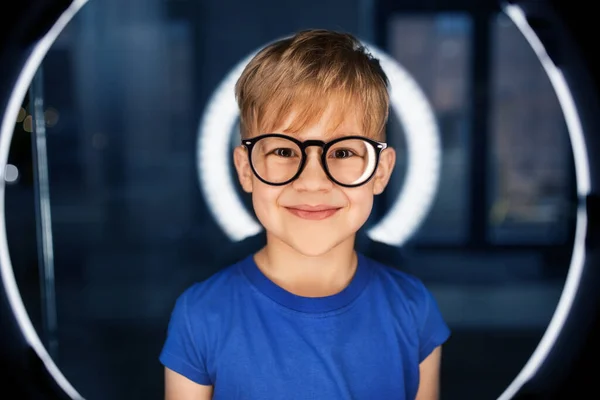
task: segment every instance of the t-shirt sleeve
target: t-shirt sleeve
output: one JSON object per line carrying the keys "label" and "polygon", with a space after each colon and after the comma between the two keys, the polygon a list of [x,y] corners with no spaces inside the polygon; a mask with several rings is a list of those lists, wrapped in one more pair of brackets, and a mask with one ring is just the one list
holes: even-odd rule
{"label": "t-shirt sleeve", "polygon": [[200,341],[204,339],[202,335],[198,330],[198,326],[191,326],[188,301],[189,294],[189,290],[179,296],[171,313],[170,320],[168,326],[166,339],[159,357],[160,362],[166,367],[176,372],[201,385],[212,385],[211,381],[207,371],[205,360],[206,355],[201,351],[203,347]]}
{"label": "t-shirt sleeve", "polygon": [[440,311],[437,303],[431,292],[425,286],[421,284],[422,295],[419,316],[419,362],[421,362],[437,347],[447,341],[450,336],[450,330],[445,321]]}

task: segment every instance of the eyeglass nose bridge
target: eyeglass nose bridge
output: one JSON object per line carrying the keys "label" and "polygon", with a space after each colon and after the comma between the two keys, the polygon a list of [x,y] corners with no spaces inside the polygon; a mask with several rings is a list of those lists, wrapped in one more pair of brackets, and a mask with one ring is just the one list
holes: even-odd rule
{"label": "eyeglass nose bridge", "polygon": [[320,140],[305,140],[307,141],[300,142],[300,148],[303,154],[304,158],[308,157],[307,156],[306,151],[309,147],[317,147],[321,148],[322,152],[324,152],[327,146],[327,142]]}
{"label": "eyeglass nose bridge", "polygon": [[299,178],[303,174],[306,167],[309,161],[308,159],[308,155],[306,151],[309,147],[318,147],[321,149],[321,153],[318,158],[320,166],[329,179],[331,179],[328,174],[328,170],[325,161],[325,154],[328,143],[324,141],[320,140],[308,140],[298,143],[302,153],[302,160],[299,166],[298,171],[294,180]]}
{"label": "eyeglass nose bridge", "polygon": [[302,153],[302,160],[297,173],[296,179],[303,173],[309,160],[308,159],[308,155],[306,151],[309,147],[318,147],[321,149],[321,153],[319,156],[319,162],[323,170],[327,175],[327,167],[325,164],[325,154],[328,143],[322,140],[310,139],[298,143],[299,146]]}
{"label": "eyeglass nose bridge", "polygon": [[301,142],[301,147],[303,150],[307,148],[312,146],[314,147],[315,146],[323,148],[326,146],[326,142],[325,142],[321,140],[308,140]]}

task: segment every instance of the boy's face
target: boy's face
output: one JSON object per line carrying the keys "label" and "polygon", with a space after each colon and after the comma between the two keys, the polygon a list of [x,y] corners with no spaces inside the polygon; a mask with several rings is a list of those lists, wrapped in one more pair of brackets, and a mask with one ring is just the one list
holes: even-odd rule
{"label": "boy's face", "polygon": [[[269,242],[282,242],[301,254],[308,256],[316,256],[326,253],[338,245],[354,239],[356,233],[367,220],[372,210],[374,195],[380,194],[388,183],[395,161],[395,151],[389,147],[380,153],[379,163],[371,180],[360,186],[350,188],[338,185],[328,178],[320,162],[321,148],[314,146],[308,147],[306,163],[299,177],[290,183],[280,186],[273,186],[259,180],[252,171],[245,148],[238,146],[234,152],[234,160],[240,183],[245,191],[252,194],[253,205],[257,217],[265,229]],[[334,131],[329,130],[328,122],[333,112],[331,108],[326,111],[318,122],[297,133],[286,132],[285,128],[293,118],[293,113],[286,122],[269,133],[282,133],[302,141],[311,140],[321,140],[326,142],[342,136],[359,135],[363,136],[359,113],[349,112]]]}

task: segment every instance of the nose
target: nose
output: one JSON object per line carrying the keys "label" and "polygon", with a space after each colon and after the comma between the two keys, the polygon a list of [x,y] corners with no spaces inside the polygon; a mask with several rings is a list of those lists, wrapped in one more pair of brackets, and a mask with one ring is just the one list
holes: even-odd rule
{"label": "nose", "polygon": [[318,152],[310,152],[307,156],[305,165],[299,177],[293,182],[293,186],[296,190],[303,191],[326,191],[331,190],[333,184],[327,176],[321,164]]}

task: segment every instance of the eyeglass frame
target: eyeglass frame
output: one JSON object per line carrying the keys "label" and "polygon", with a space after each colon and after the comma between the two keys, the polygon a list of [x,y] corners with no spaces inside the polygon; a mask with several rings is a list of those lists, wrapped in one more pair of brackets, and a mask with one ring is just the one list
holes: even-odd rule
{"label": "eyeglass frame", "polygon": [[[352,188],[362,186],[372,179],[379,165],[380,155],[382,151],[388,148],[388,143],[377,141],[367,137],[358,135],[345,136],[339,137],[327,142],[320,140],[311,140],[301,141],[293,137],[284,134],[276,133],[267,133],[251,138],[241,140],[241,144],[247,151],[248,159],[251,169],[256,177],[264,183],[273,186],[282,186],[290,183],[299,178],[305,167],[307,159],[306,148],[313,146],[320,147],[322,151],[320,159],[321,165],[328,179],[340,186],[348,188]],[[300,148],[302,157],[297,171],[292,178],[280,183],[269,182],[260,176],[254,167],[252,160],[252,150],[256,143],[263,139],[270,137],[275,137],[290,140]],[[359,184],[344,184],[336,180],[329,171],[326,160],[327,153],[330,148],[337,143],[351,139],[359,139],[364,141],[373,146],[375,153],[375,166],[369,177]]]}

